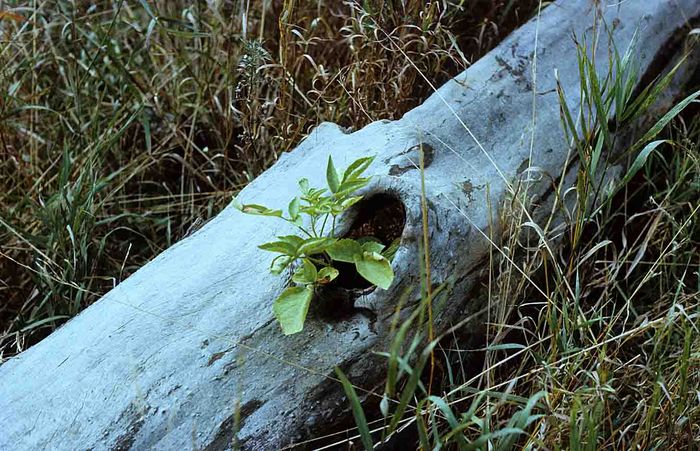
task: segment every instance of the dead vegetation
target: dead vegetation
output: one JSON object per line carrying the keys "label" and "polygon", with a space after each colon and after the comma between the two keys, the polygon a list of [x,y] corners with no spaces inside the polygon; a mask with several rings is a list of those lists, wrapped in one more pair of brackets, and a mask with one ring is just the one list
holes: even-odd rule
{"label": "dead vegetation", "polygon": [[[279,154],[291,150],[310,129],[323,121],[333,121],[355,130],[374,120],[396,118],[431,94],[417,68],[438,84],[449,79],[490,48],[514,26],[533,15],[533,1],[504,9],[499,1],[481,1],[474,4],[442,2],[262,1],[170,2],[70,2],[61,0],[20,6],[0,1],[0,123],[0,355],[7,357],[31,345],[220,210],[240,188],[275,161]],[[397,58],[397,46],[412,59]]]}
{"label": "dead vegetation", "polygon": [[[112,2],[104,9],[89,2],[48,1],[34,8],[0,3],[0,74],[0,357],[7,358],[37,341],[162,251],[218,212],[235,192],[290,149],[316,124],[330,120],[355,130],[377,119],[395,119],[432,93],[420,73],[439,85],[492,47],[515,26],[536,14],[539,1],[405,2],[272,0],[257,2]],[[651,153],[643,168],[598,209],[583,208],[558,229],[543,230],[541,242],[519,241],[524,224],[522,211],[506,210],[502,219],[509,232],[497,246],[510,260],[493,255],[483,301],[495,307],[478,346],[443,342],[438,349],[432,394],[413,386],[410,407],[400,413],[401,425],[410,424],[414,433],[400,436],[424,448],[485,449],[600,449],[693,448],[700,439],[699,367],[700,231],[700,120],[693,106],[663,132],[669,141]],[[367,413],[374,439],[390,428],[380,411]],[[590,151],[603,128],[600,123],[580,139],[582,155]],[[328,439],[357,443],[364,426]],[[563,239],[566,246],[554,254],[542,246],[550,239]],[[395,389],[411,388],[408,376]]]}

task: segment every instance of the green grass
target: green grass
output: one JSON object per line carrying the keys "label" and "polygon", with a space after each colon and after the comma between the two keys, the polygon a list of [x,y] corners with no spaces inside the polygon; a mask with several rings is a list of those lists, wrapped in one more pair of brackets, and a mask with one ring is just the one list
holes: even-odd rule
{"label": "green grass", "polygon": [[[59,1],[27,2],[23,7],[0,1],[0,88],[0,360],[27,348],[91,303],[166,248],[181,239],[222,209],[239,189],[272,164],[281,153],[292,150],[311,128],[323,121],[333,121],[355,130],[376,119],[396,119],[432,93],[416,68],[438,83],[444,82],[490,48],[512,28],[533,14],[532,0],[505,13],[486,0],[470,6],[427,4],[417,0],[403,2],[404,8],[387,8],[380,2],[364,2],[371,14],[360,7],[339,1],[289,2],[214,2],[154,1],[100,3]],[[389,35],[414,62],[395,58]]]}
{"label": "green grass", "polygon": [[[297,143],[318,123],[330,120],[355,130],[377,119],[396,119],[432,93],[423,76],[438,86],[494,46],[513,27],[536,14],[539,1],[489,1],[441,3],[407,0],[403,9],[371,1],[351,5],[335,0],[262,2],[210,2],[188,7],[184,1],[112,2],[107,9],[90,9],[91,2],[30,2],[20,7],[1,2],[0,39],[0,362],[36,342],[223,208],[237,191]],[[400,434],[417,448],[478,449],[612,449],[689,448],[700,439],[700,326],[698,305],[700,298],[700,119],[696,103],[669,122],[644,124],[632,145],[623,146],[605,122],[562,106],[562,124],[581,163],[573,205],[556,204],[554,219],[532,233],[526,199],[515,195],[501,215],[504,234],[496,241],[482,295],[490,313],[481,342],[466,341],[459,326],[445,336],[433,337],[427,326],[427,304],[405,324],[396,324],[395,343],[386,353],[388,379],[382,404],[361,406],[352,385],[341,376],[358,429],[346,433],[364,445]],[[594,73],[589,54],[580,53],[584,112],[607,116],[615,107],[615,128],[624,128],[642,116],[658,91],[633,92],[630,83],[636,76],[631,55],[612,55],[618,75]],[[629,169],[612,192],[604,190],[597,175],[608,163],[599,157],[612,148]],[[438,300],[447,292],[438,290],[429,294]]]}
{"label": "green grass", "polygon": [[[358,430],[373,431],[375,442],[409,436],[421,449],[569,449],[573,450],[694,448],[700,441],[700,237],[700,120],[697,103],[700,91],[692,92],[664,115],[651,121],[646,115],[669,84],[671,76],[660,77],[653,86],[636,94],[631,83],[636,77],[632,52],[609,56],[612,69],[608,74],[595,73],[592,56],[580,51],[582,111],[571,111],[562,100],[562,122],[578,164],[577,185],[555,204],[551,218],[532,231],[526,188],[515,191],[500,214],[504,232],[496,239],[482,298],[470,300],[488,305],[488,318],[483,337],[474,337],[474,323],[465,317],[445,336],[421,348],[430,332],[427,319],[412,318],[396,331],[394,344],[386,355],[388,380],[383,401],[378,410],[365,412],[370,421]],[[599,172],[614,163],[624,163],[626,169],[611,188]],[[436,368],[427,369],[427,353],[438,345]],[[610,130],[625,130],[637,126],[629,143]],[[426,297],[416,315],[428,310],[430,300]],[[356,411],[357,397],[346,391]],[[697,77],[691,89],[699,89]]]}

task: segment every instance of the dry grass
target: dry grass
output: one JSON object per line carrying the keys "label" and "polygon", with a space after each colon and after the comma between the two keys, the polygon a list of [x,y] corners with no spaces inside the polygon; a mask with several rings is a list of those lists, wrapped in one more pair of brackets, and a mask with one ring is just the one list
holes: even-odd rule
{"label": "dry grass", "polygon": [[139,2],[33,1],[22,6],[0,1],[0,74],[0,356],[8,357],[34,343],[221,209],[235,192],[275,161],[280,153],[291,150],[310,129],[324,120],[357,129],[376,119],[396,119],[431,93],[413,65],[395,55],[390,36],[429,78],[439,83],[456,74],[534,12],[532,0],[504,12],[499,1],[480,1],[468,6],[412,0],[390,8],[382,2],[294,1]]}
{"label": "dry grass", "polygon": [[[391,403],[387,413],[369,412],[374,441],[389,439],[412,440],[422,449],[527,449],[616,450],[673,448],[694,450],[700,442],[700,221],[700,116],[694,103],[663,130],[664,141],[635,172],[633,163],[607,195],[592,165],[598,149],[619,149],[617,138],[608,128],[609,116],[617,131],[645,116],[646,110],[635,105],[652,103],[654,88],[636,97],[622,93],[631,66],[618,59],[610,62],[616,69],[607,75],[585,70],[581,86],[586,95],[587,122],[567,123],[567,114],[578,116],[562,104],[562,123],[580,163],[577,185],[567,191],[568,202],[559,204],[541,228],[530,223],[526,190],[517,190],[500,210],[503,229],[496,239],[481,297],[470,301],[491,306],[483,337],[474,333],[472,321],[456,329],[453,339],[440,342],[432,393],[406,373],[403,382],[389,384],[385,397],[412,400],[404,410]],[[410,351],[411,340],[424,340],[429,333],[411,324],[414,335],[397,333],[394,351],[388,357],[390,369],[401,358],[415,362],[412,371],[428,374],[427,349]],[[623,158],[637,159],[635,152],[654,140],[650,125],[639,130],[635,146],[621,148]],[[582,67],[594,67],[583,50],[580,55]],[[594,93],[593,76],[605,90]],[[690,91],[700,88],[697,76]],[[699,98],[699,90],[688,99]]]}
{"label": "dry grass", "polygon": [[[355,130],[374,120],[397,118],[432,93],[418,71],[437,84],[456,74],[534,12],[539,2],[482,0],[462,6],[447,2],[364,2],[271,0],[256,2],[201,2],[188,7],[181,1],[113,2],[106,9],[90,8],[90,2],[34,1],[22,8],[1,2],[0,35],[0,359],[24,350],[221,209],[238,190],[298,142],[317,123],[330,120]],[[652,154],[643,169],[620,186],[619,192],[593,206],[583,203],[562,223],[529,240],[522,239],[525,213],[516,208],[503,211],[504,239],[496,244],[535,284],[495,251],[484,299],[494,307],[483,342],[474,350],[461,343],[441,343],[432,399],[413,386],[410,407],[399,416],[416,431],[410,437],[423,448],[506,449],[515,446],[543,449],[607,449],[692,448],[700,439],[700,333],[698,317],[700,294],[700,117],[691,108],[663,132],[670,141]],[[594,125],[576,144],[585,162],[603,128]],[[587,199],[588,185],[579,185],[579,199]],[[564,242],[554,254],[544,244]],[[390,39],[410,58],[398,57]],[[581,180],[590,179],[582,166]]]}

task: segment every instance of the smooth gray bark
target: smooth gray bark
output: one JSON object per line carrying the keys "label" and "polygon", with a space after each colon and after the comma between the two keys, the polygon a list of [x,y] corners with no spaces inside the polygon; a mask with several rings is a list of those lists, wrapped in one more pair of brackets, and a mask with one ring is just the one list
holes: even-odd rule
{"label": "smooth gray bark", "polygon": [[[366,309],[336,321],[312,314],[302,334],[283,336],[271,313],[272,302],[288,281],[268,273],[270,256],[256,246],[293,229],[273,219],[245,215],[228,207],[194,235],[174,245],[45,340],[0,366],[0,449],[227,449],[237,428],[239,441],[248,449],[272,449],[315,436],[347,409],[340,385],[332,379],[334,366],[341,366],[351,380],[370,390],[381,385],[385,364],[370,351],[386,349],[390,339],[389,325],[399,294],[418,282],[421,231],[420,182],[415,146],[425,143],[434,150],[425,174],[429,213],[433,283],[451,282],[451,300],[436,310],[435,322],[438,333],[456,320],[483,308],[469,299],[490,248],[483,234],[498,235],[498,213],[489,218],[489,204],[495,211],[525,167],[536,166],[556,179],[561,175],[568,150],[560,125],[555,70],[573,111],[578,108],[580,92],[574,36],[589,36],[596,20],[609,26],[615,45],[624,53],[637,32],[638,62],[643,72],[653,67],[655,57],[686,23],[700,14],[698,0],[627,0],[610,6],[589,0],[558,1],[544,10],[538,22],[533,20],[507,38],[499,46],[398,121],[373,123],[349,135],[334,124],[321,124],[301,144],[243,190],[240,200],[283,209],[297,190],[297,179],[304,177],[323,185],[325,164],[330,153],[340,168],[362,155],[378,156],[368,172],[375,177],[366,194],[391,193],[405,204],[406,218],[401,247],[393,262],[396,278],[390,290],[377,290],[357,301]],[[553,188],[543,183],[530,188],[546,200]],[[608,39],[601,35],[598,55],[607,57]],[[608,57],[597,58],[600,73],[608,71]],[[536,80],[532,75],[537,40]],[[240,406],[241,422],[236,426],[236,406]],[[533,130],[533,100],[536,107],[536,125]]]}

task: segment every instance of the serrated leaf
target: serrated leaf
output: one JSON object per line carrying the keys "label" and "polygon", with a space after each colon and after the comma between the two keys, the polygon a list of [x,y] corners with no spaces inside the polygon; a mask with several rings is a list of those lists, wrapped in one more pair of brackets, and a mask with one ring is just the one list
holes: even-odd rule
{"label": "serrated leaf", "polygon": [[307,287],[296,286],[285,289],[279,297],[274,301],[273,308],[273,312],[281,327],[284,334],[289,335],[297,333],[303,330],[304,324],[312,298],[313,292],[311,288]]}
{"label": "serrated leaf", "polygon": [[394,275],[390,262],[380,254],[375,252],[364,252],[360,255],[356,255],[354,263],[359,274],[369,282],[383,289],[388,289],[393,281]]}
{"label": "serrated leaf", "polygon": [[321,269],[318,273],[317,278],[317,282],[321,284],[325,284],[329,283],[338,277],[339,271],[335,268],[329,266]]}
{"label": "serrated leaf", "polygon": [[338,174],[333,163],[332,156],[329,155],[327,166],[326,175],[328,185],[331,192],[333,193],[337,192],[340,185],[340,182]]}
{"label": "serrated leaf", "polygon": [[326,249],[326,251],[331,258],[336,261],[351,263],[355,263],[355,256],[359,255],[361,256],[363,251],[361,245],[354,240],[350,239],[342,239],[337,241]]}
{"label": "serrated leaf", "polygon": [[258,248],[266,251],[279,253],[291,256],[294,256],[296,253],[296,248],[291,244],[287,242],[283,241],[276,241],[262,244],[258,246]]}
{"label": "serrated leaf", "polygon": [[292,279],[295,283],[306,285],[315,283],[318,275],[317,270],[315,266],[310,260],[306,259],[302,259],[302,264],[295,272]]}
{"label": "serrated leaf", "polygon": [[303,245],[299,247],[298,252],[301,254],[308,256],[320,253],[326,251],[329,246],[336,242],[336,238],[326,237],[319,238],[312,238],[305,241]]}

